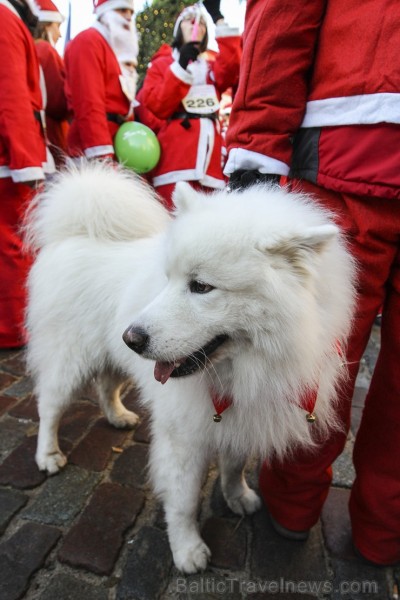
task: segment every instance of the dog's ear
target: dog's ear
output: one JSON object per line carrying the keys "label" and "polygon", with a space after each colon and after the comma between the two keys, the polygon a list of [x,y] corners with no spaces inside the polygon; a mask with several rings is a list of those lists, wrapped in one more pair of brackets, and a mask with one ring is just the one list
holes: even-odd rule
{"label": "dog's ear", "polygon": [[190,184],[186,182],[178,182],[175,187],[175,189],[172,197],[174,204],[176,208],[176,213],[186,212],[199,204],[200,194],[194,190]]}
{"label": "dog's ear", "polygon": [[339,228],[332,224],[327,224],[319,226],[311,227],[287,236],[283,236],[265,244],[259,248],[270,255],[283,257],[286,262],[290,264],[295,271],[303,273],[309,272],[309,268],[312,264],[314,259],[318,258],[332,240],[339,234]]}

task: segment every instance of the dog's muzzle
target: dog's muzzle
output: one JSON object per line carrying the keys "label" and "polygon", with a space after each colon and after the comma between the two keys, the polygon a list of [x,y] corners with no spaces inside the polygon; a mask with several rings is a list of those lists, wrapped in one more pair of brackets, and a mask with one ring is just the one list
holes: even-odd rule
{"label": "dog's muzzle", "polygon": [[[156,361],[155,365],[154,374],[156,380],[163,384],[171,377],[175,378],[187,376],[205,367],[208,360],[218,348],[228,340],[228,336],[224,334],[220,334],[211,340],[204,346],[196,351],[192,354],[170,362],[166,361]],[[138,327],[130,326],[124,333],[122,337],[128,347],[138,354],[142,354],[148,349],[150,338],[148,334],[142,329]]]}

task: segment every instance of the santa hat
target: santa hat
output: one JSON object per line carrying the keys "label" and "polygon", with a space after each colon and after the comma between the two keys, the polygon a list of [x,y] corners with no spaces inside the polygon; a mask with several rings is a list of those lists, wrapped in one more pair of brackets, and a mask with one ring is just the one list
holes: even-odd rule
{"label": "santa hat", "polygon": [[93,0],[94,8],[94,12],[98,18],[106,12],[110,10],[121,9],[129,9],[134,11],[134,0]]}
{"label": "santa hat", "polygon": [[176,37],[180,26],[183,20],[199,17],[198,16],[200,12],[200,17],[207,25],[207,12],[199,2],[193,5],[186,7],[179,15],[175,23],[173,33],[173,37]]}
{"label": "santa hat", "polygon": [[50,0],[35,0],[35,13],[38,18],[39,22],[56,23],[61,23],[64,21],[64,17],[58,10],[54,3]]}

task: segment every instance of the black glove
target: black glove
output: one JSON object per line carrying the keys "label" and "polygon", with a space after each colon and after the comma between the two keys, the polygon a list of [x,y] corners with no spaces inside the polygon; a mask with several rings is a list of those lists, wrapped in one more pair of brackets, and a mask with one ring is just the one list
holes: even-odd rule
{"label": "black glove", "polygon": [[200,42],[189,42],[185,44],[180,48],[179,63],[182,68],[186,69],[190,61],[195,61],[200,53],[199,46]]}
{"label": "black glove", "polygon": [[276,174],[262,173],[256,170],[246,170],[242,169],[234,172],[230,175],[229,182],[228,186],[230,191],[238,191],[243,190],[254,185],[258,183],[267,183],[274,184],[278,185],[280,180],[281,176]]}
{"label": "black glove", "polygon": [[224,19],[224,17],[220,11],[220,0],[204,0],[203,4],[206,9],[210,15],[214,23],[215,23],[220,19]]}

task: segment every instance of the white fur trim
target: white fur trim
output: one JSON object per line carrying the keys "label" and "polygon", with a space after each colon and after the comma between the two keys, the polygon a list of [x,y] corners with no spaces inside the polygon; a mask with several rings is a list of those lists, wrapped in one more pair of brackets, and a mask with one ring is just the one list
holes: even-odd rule
{"label": "white fur trim", "polygon": [[183,19],[187,16],[191,15],[196,16],[200,10],[200,16],[204,21],[207,28],[207,11],[199,4],[194,4],[196,5],[189,6],[183,9],[179,15],[175,23],[173,31],[173,37],[175,38],[177,35],[179,27]]}
{"label": "white fur trim", "polygon": [[223,24],[216,26],[216,28],[215,35],[216,39],[224,37],[235,37],[240,35],[240,33],[239,28],[230,26],[225,24]]}
{"label": "white fur trim", "polygon": [[375,93],[377,94],[355,95],[355,96],[331,98],[310,101],[307,103],[305,116],[301,125],[302,128],[313,127],[347,125],[371,124],[383,122],[400,124],[400,93]]}
{"label": "white fur trim", "polygon": [[16,170],[12,170],[7,166],[0,166],[0,179],[7,178],[11,177],[14,183],[24,183],[29,181],[44,180],[44,173],[42,167],[29,167],[22,169]]}
{"label": "white fur trim", "polygon": [[159,176],[153,177],[153,186],[157,187],[174,183],[181,181],[192,181],[197,179],[195,169],[188,169],[186,170],[172,171]]}
{"label": "white fur trim", "polygon": [[40,10],[37,14],[38,18],[40,22],[57,23],[62,23],[65,19],[65,18],[60,12],[56,11],[42,11]]}
{"label": "white fur trim", "polygon": [[84,151],[85,156],[90,159],[91,158],[96,158],[102,156],[110,155],[114,154],[114,149],[112,145],[106,145],[104,146],[98,146],[87,148]]}
{"label": "white fur trim", "polygon": [[224,171],[224,175],[229,175],[235,171],[240,169],[257,170],[263,173],[269,173],[287,176],[289,172],[289,166],[282,162],[271,157],[267,156],[240,148],[234,148],[229,152],[229,156]]}
{"label": "white fur trim", "polygon": [[213,188],[216,189],[224,189],[226,185],[226,184],[225,180],[219,179],[206,175],[200,180],[201,184],[207,187]]}
{"label": "white fur trim", "polygon": [[215,142],[215,128],[213,123],[209,118],[200,119],[200,129],[197,149],[196,164],[194,169],[181,170],[171,171],[153,178],[153,185],[157,187],[181,181],[198,181],[204,185],[215,188],[221,188],[225,187],[224,181],[211,177],[206,174]]}
{"label": "white fur trim", "polygon": [[185,83],[189,85],[193,85],[193,77],[187,70],[182,68],[180,64],[176,61],[177,62],[172,63],[170,67],[174,75],[179,79]]}
{"label": "white fur trim", "polygon": [[110,10],[121,9],[129,9],[134,11],[134,4],[133,0],[108,0],[99,6],[94,8],[94,12],[97,18],[101,17],[104,13]]}
{"label": "white fur trim", "polygon": [[0,0],[0,5],[3,5],[16,15],[19,19],[20,17],[18,13],[14,7],[6,0]]}

